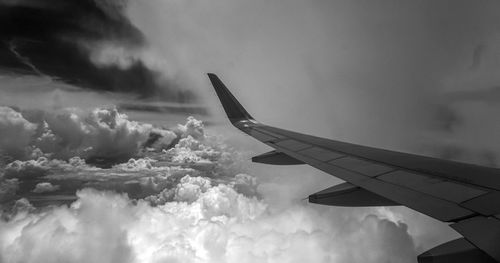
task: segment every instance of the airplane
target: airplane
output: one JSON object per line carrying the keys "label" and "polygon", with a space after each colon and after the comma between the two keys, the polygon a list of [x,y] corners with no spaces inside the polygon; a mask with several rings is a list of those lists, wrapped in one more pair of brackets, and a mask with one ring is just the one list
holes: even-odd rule
{"label": "airplane", "polygon": [[306,164],[346,181],[308,196],[308,202],[333,206],[348,206],[357,207],[402,205],[449,224],[456,231],[463,237],[439,245],[419,255],[417,259],[419,263],[461,262],[500,263],[500,169],[405,153],[359,145],[303,134],[266,125],[255,120],[245,109],[215,74],[208,73],[209,78],[228,118],[232,125],[275,150],[253,157],[252,162],[276,165]]}

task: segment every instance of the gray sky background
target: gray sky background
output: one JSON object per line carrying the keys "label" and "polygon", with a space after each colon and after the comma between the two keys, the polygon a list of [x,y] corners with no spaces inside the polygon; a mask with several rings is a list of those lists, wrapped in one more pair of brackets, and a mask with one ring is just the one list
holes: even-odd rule
{"label": "gray sky background", "polygon": [[214,2],[192,1],[139,1],[132,1],[127,11],[131,21],[143,32],[153,48],[163,56],[169,66],[167,72],[183,81],[188,87],[204,93],[210,105],[218,105],[208,87],[205,72],[217,72],[254,115],[264,122],[314,134],[382,147],[442,156],[473,162],[495,164],[499,147],[496,141],[498,100],[487,96],[458,95],[464,92],[483,94],[494,93],[500,80],[496,73],[499,68],[500,32],[499,4],[495,1],[286,1],[220,1]]}

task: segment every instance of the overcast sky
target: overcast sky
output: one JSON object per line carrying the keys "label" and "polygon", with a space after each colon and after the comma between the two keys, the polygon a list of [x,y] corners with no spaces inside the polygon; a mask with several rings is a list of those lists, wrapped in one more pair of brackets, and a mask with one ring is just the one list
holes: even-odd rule
{"label": "overcast sky", "polygon": [[[266,151],[266,147],[236,131],[228,123],[206,76],[207,71],[216,73],[255,118],[267,124],[310,134],[367,145],[493,166],[499,166],[500,98],[500,2],[494,1],[300,0],[144,0],[116,1],[108,0],[62,1],[0,0],[0,22],[5,26],[1,28],[0,73],[0,106],[15,106],[16,111],[3,110],[6,134],[20,134],[19,140],[2,146],[29,145],[29,137],[40,132],[30,122],[48,122],[57,137],[69,136],[69,144],[78,144],[77,151],[50,149],[52,157],[66,160],[72,153],[84,159],[92,154],[109,155],[108,147],[130,153],[130,142],[145,142],[151,132],[161,133],[171,143],[175,134],[127,122],[113,110],[92,110],[97,107],[115,105],[128,110],[129,119],[160,124],[175,123],[193,113],[193,106],[206,108],[210,114],[196,114],[210,125],[205,132],[221,135],[225,142],[247,157]],[[160,220],[185,230],[189,238],[205,249],[199,261],[216,262],[223,251],[234,251],[223,245],[206,246],[203,240],[218,237],[222,240],[236,233],[239,247],[251,246],[260,252],[249,258],[249,262],[269,261],[290,262],[294,246],[314,246],[325,261],[347,260],[364,263],[368,258],[355,256],[360,251],[373,251],[373,261],[414,262],[414,255],[456,236],[446,225],[404,208],[358,209],[338,209],[304,205],[299,199],[341,181],[309,167],[271,167],[237,160],[246,168],[238,172],[248,173],[260,181],[258,199],[234,199],[231,190],[211,186],[188,197],[176,196],[165,211],[197,213],[203,198],[214,198],[217,208],[221,199],[240,202],[255,209],[250,212],[229,209],[234,224],[221,224],[199,237],[198,223],[185,227],[182,218],[170,217],[151,206],[130,204],[123,197],[89,191],[78,194],[81,204],[47,213],[48,224],[57,228],[52,222],[81,222],[84,226],[106,232],[106,227],[87,226],[84,219],[102,215],[105,222],[133,230],[125,234],[136,239],[124,238],[119,229],[109,235],[120,242],[113,255],[90,246],[76,252],[107,255],[103,261],[148,262],[148,258],[132,256],[147,245],[158,244],[175,238],[157,235],[148,220]],[[109,117],[131,132],[112,147],[101,136],[106,133],[85,121]],[[1,221],[0,239],[15,235],[6,230],[22,228],[30,220],[37,220],[39,213],[15,222]],[[15,245],[22,249],[45,234],[44,227],[34,224],[32,231]],[[206,183],[188,178],[174,187],[192,189]],[[280,249],[279,242],[288,244],[289,256],[265,257]],[[182,238],[169,249],[189,254]],[[77,246],[103,237],[78,235]],[[245,226],[268,238],[264,246],[259,238],[243,231]],[[172,104],[189,106],[174,114],[164,114]],[[44,110],[44,114],[16,115],[21,109]],[[273,235],[273,229],[290,218],[297,219]],[[225,153],[224,143],[202,142]],[[38,255],[53,256],[54,250],[41,247]],[[78,126],[68,134],[64,121]],[[55,190],[51,185],[44,184],[36,191]],[[109,215],[98,203],[114,207]],[[235,252],[225,258],[228,262],[242,254]],[[153,233],[147,238],[137,234],[142,230]],[[61,115],[58,111],[68,107],[77,108]],[[16,158],[25,161],[30,158],[17,152]],[[362,246],[354,251],[348,246],[360,242]],[[158,229],[168,232],[169,226],[159,224]],[[82,257],[60,257],[75,262]],[[183,197],[193,203],[182,205]],[[179,256],[179,262],[192,262]],[[261,205],[270,210],[261,213]],[[177,153],[185,158],[191,153]],[[110,174],[120,174],[114,167]]]}
{"label": "overcast sky", "polygon": [[[216,116],[222,115],[206,77],[205,72],[217,72],[251,112],[264,122],[315,134],[377,146],[495,165],[499,146],[494,139],[499,129],[496,114],[499,97],[497,72],[500,52],[498,5],[496,1],[309,1],[290,0],[256,1],[121,1],[62,1],[50,2],[24,0],[20,1],[4,0],[2,4],[3,20],[11,26],[3,28],[2,69],[8,74],[3,76],[3,103],[66,107],[76,104],[93,106],[106,103],[115,104],[117,100],[131,100],[136,93],[142,98],[158,98],[165,101],[193,101],[209,106]],[[98,102],[92,94],[84,100],[73,99],[68,90],[80,90],[78,97],[86,96],[84,90],[101,90],[132,94],[106,96]],[[38,94],[41,89],[44,100],[35,102],[24,95],[32,91]],[[23,90],[18,97],[13,90]],[[18,75],[31,76],[25,80]]]}
{"label": "overcast sky", "polygon": [[500,39],[498,11],[500,7],[497,1],[321,1],[220,1],[214,2],[192,1],[139,1],[131,1],[127,13],[133,24],[142,32],[152,48],[162,55],[168,65],[165,70],[181,79],[186,86],[204,94],[205,101],[217,106],[206,79],[204,72],[217,72],[255,117],[265,122],[306,132],[368,144],[492,165],[496,164],[499,146],[495,138],[498,131],[498,99]]}

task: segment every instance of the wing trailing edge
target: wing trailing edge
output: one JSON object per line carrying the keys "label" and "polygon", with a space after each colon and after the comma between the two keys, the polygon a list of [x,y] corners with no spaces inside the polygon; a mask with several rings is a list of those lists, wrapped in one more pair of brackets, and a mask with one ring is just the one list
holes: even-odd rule
{"label": "wing trailing edge", "polygon": [[395,206],[400,204],[394,202],[388,199],[346,182],[328,188],[316,193],[309,196],[309,202],[319,204],[333,206],[364,207],[377,206]]}
{"label": "wing trailing edge", "polygon": [[284,153],[273,150],[257,156],[252,157],[252,162],[259,163],[277,165],[292,165],[305,164],[305,163],[290,156]]}
{"label": "wing trailing edge", "polygon": [[477,263],[495,263],[496,261],[485,253],[477,248],[464,238],[459,238],[440,245],[431,249],[426,252],[419,255],[418,260],[419,263],[448,263],[452,262],[457,263],[468,263],[472,262]]}

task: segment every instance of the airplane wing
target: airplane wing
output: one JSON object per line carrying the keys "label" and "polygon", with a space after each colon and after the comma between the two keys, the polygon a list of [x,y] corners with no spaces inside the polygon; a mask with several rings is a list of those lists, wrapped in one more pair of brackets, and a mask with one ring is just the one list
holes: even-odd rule
{"label": "airplane wing", "polygon": [[312,136],[269,126],[256,121],[243,107],[215,74],[209,73],[209,78],[231,123],[238,129],[276,150],[251,158],[255,162],[279,165],[307,164],[341,179],[347,182],[326,189],[309,196],[309,202],[319,204],[339,206],[378,206],[403,205],[444,222],[451,222],[450,226],[464,237],[438,246],[418,256],[418,262],[500,262],[500,169],[492,168],[364,146]]}

